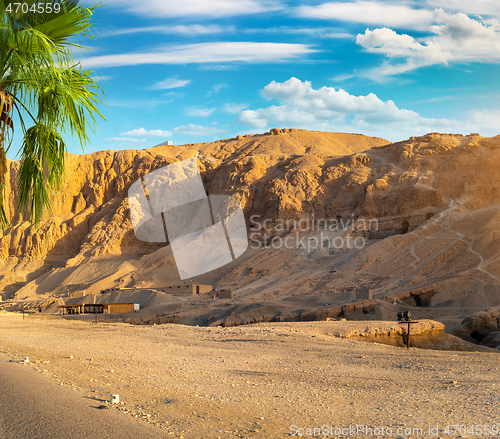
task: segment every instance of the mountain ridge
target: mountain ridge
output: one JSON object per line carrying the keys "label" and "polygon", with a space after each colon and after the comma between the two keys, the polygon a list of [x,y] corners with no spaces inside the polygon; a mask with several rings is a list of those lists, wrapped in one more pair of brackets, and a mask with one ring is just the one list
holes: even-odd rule
{"label": "mountain ridge", "polygon": [[[328,315],[327,311],[367,299],[373,303],[346,311],[359,318],[393,312],[383,303],[417,307],[422,317],[449,320],[456,325],[459,318],[488,307],[500,305],[500,267],[499,234],[496,230],[500,214],[499,174],[500,138],[432,133],[393,144],[359,135],[274,130],[264,135],[253,135],[204,144],[160,147],[142,151],[98,152],[89,158],[70,157],[72,184],[80,190],[63,189],[54,203],[55,215],[48,217],[38,230],[25,223],[17,223],[0,241],[3,270],[0,286],[14,302],[39,300],[119,286],[149,288],[179,281],[170,247],[141,243],[135,238],[129,216],[126,195],[127,187],[142,175],[174,161],[196,156],[205,186],[210,194],[231,194],[240,198],[248,223],[253,214],[274,222],[309,217],[348,220],[377,220],[377,230],[355,230],[353,234],[365,243],[362,248],[333,248],[330,240],[348,237],[349,230],[327,231],[320,246],[312,248],[298,244],[291,248],[273,248],[273,243],[294,234],[297,230],[250,230],[261,247],[250,249],[237,261],[193,280],[235,290],[235,305],[223,318],[218,309],[206,310],[205,305],[168,304],[156,311],[178,316],[175,321],[227,324],[275,319],[296,315]],[[310,240],[296,242],[319,242],[320,231],[304,230],[301,236]],[[353,142],[338,146],[339,138]]]}

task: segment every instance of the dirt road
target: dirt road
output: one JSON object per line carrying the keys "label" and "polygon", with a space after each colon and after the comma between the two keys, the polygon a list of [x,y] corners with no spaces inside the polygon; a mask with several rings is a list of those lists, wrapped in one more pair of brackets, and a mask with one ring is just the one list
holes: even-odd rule
{"label": "dirt road", "polygon": [[[301,432],[306,437],[316,429],[316,437],[352,437],[352,428],[365,428],[356,437],[388,437],[386,428],[392,428],[390,437],[487,437],[476,433],[485,426],[500,425],[500,357],[495,353],[478,353],[408,349],[342,339],[322,333],[320,321],[316,333],[310,331],[312,323],[265,324],[232,328],[187,327],[179,325],[135,326],[123,324],[95,324],[57,320],[23,320],[19,316],[1,315],[0,320],[0,350],[18,361],[30,356],[29,367],[89,398],[108,400],[111,393],[119,393],[124,404],[113,408],[139,418],[176,438],[282,438]],[[439,436],[428,432],[437,425],[440,429]],[[461,434],[459,426],[456,434],[454,425],[463,426]],[[442,432],[449,425],[449,434]]]}

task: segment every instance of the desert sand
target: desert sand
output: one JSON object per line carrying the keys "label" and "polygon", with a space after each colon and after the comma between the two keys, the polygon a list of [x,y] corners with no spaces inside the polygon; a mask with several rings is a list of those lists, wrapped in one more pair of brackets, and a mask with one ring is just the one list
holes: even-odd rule
{"label": "desert sand", "polygon": [[[109,324],[30,317],[23,321],[21,315],[3,313],[0,317],[0,351],[18,362],[29,356],[29,367],[84,396],[104,405],[112,393],[118,393],[123,404],[109,407],[137,417],[176,438],[282,438],[308,427],[358,428],[357,425],[374,428],[392,428],[396,437],[473,437],[469,434],[429,435],[428,428],[452,426],[498,425],[499,388],[500,384],[498,353],[443,351],[396,347],[338,337],[388,330],[398,323],[356,322],[269,323],[229,328],[176,325],[141,326],[113,323]],[[348,434],[333,434],[328,437],[354,437]],[[428,321],[431,326],[438,330],[440,325]],[[405,430],[423,428],[423,435],[417,430]]]}

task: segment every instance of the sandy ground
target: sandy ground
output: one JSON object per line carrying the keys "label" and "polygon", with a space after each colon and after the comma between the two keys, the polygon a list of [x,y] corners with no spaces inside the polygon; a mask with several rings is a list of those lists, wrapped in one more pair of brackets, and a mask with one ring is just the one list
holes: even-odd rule
{"label": "sandy ground", "polygon": [[[325,330],[330,322],[265,324],[231,328],[191,327],[179,325],[135,326],[124,324],[93,324],[88,322],[30,318],[23,321],[21,316],[0,314],[0,351],[19,361],[29,356],[30,367],[85,396],[100,401],[109,400],[111,393],[119,393],[122,404],[112,407],[140,418],[177,438],[284,438],[299,432],[312,438],[316,426],[316,437],[354,437],[347,429],[365,428],[356,437],[500,437],[476,434],[485,426],[500,425],[500,358],[497,353],[442,351],[394,347],[339,338]],[[373,428],[392,428],[392,435],[366,430],[367,426]],[[428,430],[437,426],[441,429],[437,435]],[[459,429],[456,434],[454,425],[465,426]],[[449,425],[449,435],[444,429]]]}

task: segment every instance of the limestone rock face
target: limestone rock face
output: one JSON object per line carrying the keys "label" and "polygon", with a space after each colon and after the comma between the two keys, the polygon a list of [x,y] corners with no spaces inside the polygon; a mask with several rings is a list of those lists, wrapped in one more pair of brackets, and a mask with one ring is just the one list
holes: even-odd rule
{"label": "limestone rock face", "polygon": [[[61,189],[52,195],[52,213],[36,226],[14,217],[16,193],[15,180],[19,166],[19,162],[10,162],[6,188],[7,210],[12,226],[0,241],[0,258],[42,259],[66,260],[81,252],[87,256],[145,254],[158,247],[138,241],[134,236],[127,199],[128,188],[134,181],[154,170],[180,160],[196,157],[209,194],[238,194],[247,215],[256,213],[281,217],[287,212],[300,216],[303,207],[307,207],[308,198],[317,194],[325,161],[322,157],[336,157],[388,143],[384,140],[358,135],[310,132],[295,130],[280,130],[273,134],[249,136],[206,144],[189,145],[182,147],[159,147],[148,150],[105,151],[86,155],[68,155],[65,181]],[[262,197],[267,187],[270,191]]]}
{"label": "limestone rock face", "polygon": [[[433,133],[392,144],[384,140],[355,134],[327,133],[280,129],[263,135],[250,135],[203,144],[158,147],[146,150],[106,151],[80,156],[68,155],[67,176],[62,188],[52,195],[53,212],[36,226],[14,216],[15,180],[20,163],[10,161],[6,184],[7,210],[12,226],[0,240],[0,288],[4,297],[26,300],[36,296],[70,296],[80,291],[94,292],[102,288],[125,286],[153,287],[178,280],[173,253],[169,246],[141,242],[135,238],[126,194],[131,184],[150,172],[180,160],[196,157],[205,187],[209,194],[230,194],[240,198],[249,229],[255,231],[264,220],[272,226],[270,232],[257,231],[258,243],[268,243],[289,233],[275,226],[280,223],[327,219],[350,225],[356,220],[375,221],[376,229],[349,231],[367,241],[362,249],[333,248],[323,244],[313,250],[299,242],[293,249],[251,248],[235,262],[197,279],[200,283],[234,291],[235,297],[255,302],[250,309],[235,307],[234,314],[251,312],[270,319],[293,319],[305,313],[337,314],[337,308],[363,301],[388,304],[389,308],[367,308],[360,311],[395,318],[393,304],[431,310],[434,306],[438,317],[449,311],[462,315],[465,308],[477,310],[500,305],[500,171],[500,137],[490,138]],[[481,330],[486,335],[496,329],[477,319],[474,329],[463,326],[465,335]],[[309,232],[308,239],[318,243],[318,233]],[[260,312],[257,301],[266,303]]]}
{"label": "limestone rock face", "polygon": [[[433,134],[390,145],[384,140],[357,135],[274,129],[270,134],[249,136],[206,144],[189,145],[182,147],[159,147],[148,150],[106,151],[81,156],[69,155],[67,162],[67,177],[61,189],[52,195],[53,213],[36,226],[14,218],[15,178],[20,163],[10,161],[7,179],[7,210],[13,226],[0,241],[0,258],[42,259],[47,257],[64,260],[81,252],[90,255],[145,254],[151,250],[151,245],[142,243],[135,238],[128,209],[127,190],[134,181],[154,170],[176,161],[196,156],[208,191],[213,194],[234,194],[240,197],[247,219],[254,215],[262,219],[282,220],[303,218],[308,214],[317,218],[376,218],[382,221],[379,233],[412,230],[454,199],[467,194],[469,207],[476,208],[495,202],[499,197],[494,181],[499,180],[497,170],[498,156],[495,139]],[[457,178],[465,170],[467,177]]]}

